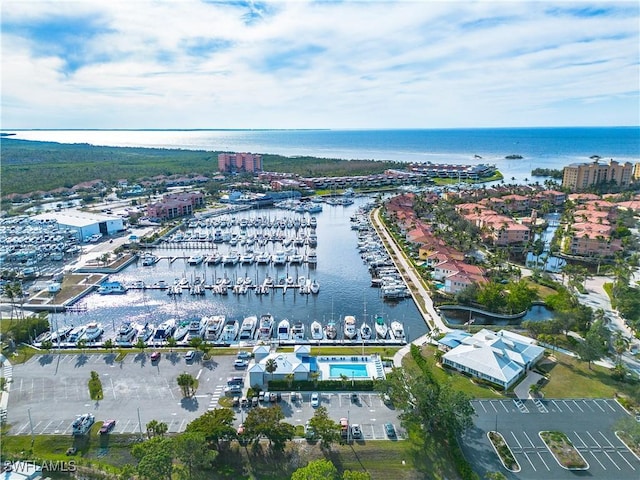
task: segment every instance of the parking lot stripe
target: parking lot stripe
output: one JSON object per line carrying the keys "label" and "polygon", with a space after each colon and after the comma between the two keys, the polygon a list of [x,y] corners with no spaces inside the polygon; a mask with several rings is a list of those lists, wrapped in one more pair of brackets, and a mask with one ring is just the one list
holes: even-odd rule
{"label": "parking lot stripe", "polygon": [[49,423],[45,426],[44,427],[41,432],[41,434],[44,434],[47,430],[53,421],[49,421]]}
{"label": "parking lot stripe", "polygon": [[513,431],[510,432],[514,440],[518,445],[519,449],[521,449],[522,451],[523,448],[521,444]]}
{"label": "parking lot stripe", "polygon": [[603,450],[603,452],[615,467],[620,471],[621,469],[619,465],[615,462],[613,460],[609,454],[608,452]]}
{"label": "parking lot stripe", "polygon": [[531,447],[535,448],[535,444],[532,442],[530,438],[524,430],[523,432],[522,432],[525,437],[526,437],[529,442],[531,446]]}
{"label": "parking lot stripe", "polygon": [[[611,410],[615,412],[617,410],[610,404],[609,400],[604,400],[605,405],[611,409]],[[617,405],[617,402],[616,404],[614,400],[614,405]]]}
{"label": "parking lot stripe", "polygon": [[29,423],[27,423],[21,427],[17,432],[16,435],[20,435],[21,434],[23,430],[29,427]]}
{"label": "parking lot stripe", "polygon": [[630,463],[620,451],[617,451],[618,455],[624,460],[631,469],[635,471],[635,467]]}
{"label": "parking lot stripe", "polygon": [[121,434],[125,433],[125,432],[127,428],[127,427],[131,421],[129,418],[126,423],[124,425],[120,431]]}
{"label": "parking lot stripe", "polygon": [[603,470],[606,470],[606,468],[598,458],[595,454],[595,452],[591,450],[589,450],[589,452],[593,458],[597,461]]}
{"label": "parking lot stripe", "polygon": [[198,372],[195,378],[197,379],[195,380],[199,380],[201,374],[203,370],[202,367]]}
{"label": "parking lot stripe", "polygon": [[599,431],[600,436],[608,443],[610,448],[615,449],[615,447],[609,440],[602,432],[603,431]]}
{"label": "parking lot stripe", "polygon": [[115,399],[117,399],[117,397],[115,389],[112,378],[109,378],[111,386],[113,397]]}
{"label": "parking lot stripe", "polygon": [[576,401],[577,400],[573,400],[573,404],[582,412],[584,413],[584,410],[580,407]]}
{"label": "parking lot stripe", "polygon": [[598,448],[602,448],[602,446],[600,445],[589,431],[586,431],[587,434],[593,441]]}
{"label": "parking lot stripe", "polygon": [[562,401],[566,408],[572,413],[573,413],[573,411],[569,405],[567,401],[564,400]]}

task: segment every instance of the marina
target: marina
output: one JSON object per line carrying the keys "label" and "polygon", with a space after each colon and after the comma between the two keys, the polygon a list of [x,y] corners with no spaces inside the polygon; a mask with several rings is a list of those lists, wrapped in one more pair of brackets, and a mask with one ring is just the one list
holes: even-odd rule
{"label": "marina", "polygon": [[[354,217],[367,216],[361,208],[372,201],[367,197],[355,197],[353,205],[330,205],[312,216],[273,209],[239,212],[216,219],[203,219],[189,222],[169,235],[154,248],[147,250],[133,263],[117,273],[110,274],[104,283],[118,295],[90,293],[82,298],[82,302],[50,314],[51,328],[54,332],[64,327],[76,328],[97,321],[104,332],[92,345],[101,345],[108,339],[121,346],[135,345],[141,338],[152,345],[165,345],[170,336],[180,345],[188,345],[192,338],[199,337],[213,345],[272,343],[353,344],[402,344],[426,332],[427,328],[411,299],[389,299],[371,282],[376,268],[389,277],[393,266],[375,267],[361,249],[362,233],[352,228]],[[262,222],[271,222],[277,227],[264,227],[280,232],[284,221],[284,239],[266,240]],[[405,337],[400,339],[389,335],[392,321],[402,323]],[[171,334],[156,334],[157,329],[168,320],[174,321]],[[56,339],[55,346],[62,348],[76,345],[68,337]],[[250,236],[257,238],[262,230],[262,244],[246,245]],[[237,255],[238,261],[225,264],[222,258]],[[303,229],[307,239],[314,238],[311,248],[299,234]],[[386,326],[385,336],[381,335],[382,327],[376,324],[376,317]],[[383,252],[377,251],[376,261],[382,262]],[[286,238],[292,239],[289,248],[283,244]],[[213,231],[211,241],[203,233]],[[203,240],[183,240],[203,236]],[[348,316],[349,324],[345,332],[345,320]],[[215,242],[217,229],[221,240]],[[303,245],[295,247],[295,238]]]}

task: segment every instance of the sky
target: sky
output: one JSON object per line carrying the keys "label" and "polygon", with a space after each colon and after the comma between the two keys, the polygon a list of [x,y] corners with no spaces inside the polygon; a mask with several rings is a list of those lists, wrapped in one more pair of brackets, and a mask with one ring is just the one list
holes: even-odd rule
{"label": "sky", "polygon": [[141,129],[196,129],[321,128],[342,129],[640,125],[640,2],[456,1],[306,1],[118,0],[2,0],[1,5],[1,129]]}

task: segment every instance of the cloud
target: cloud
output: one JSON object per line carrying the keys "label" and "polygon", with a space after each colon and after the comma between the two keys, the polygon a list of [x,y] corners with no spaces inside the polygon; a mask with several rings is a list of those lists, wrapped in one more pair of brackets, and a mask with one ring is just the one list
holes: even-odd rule
{"label": "cloud", "polygon": [[7,128],[394,128],[553,125],[640,124],[638,101],[639,65],[639,8],[637,3],[502,2],[308,1],[272,2],[230,1],[169,1],[133,0],[128,2],[8,0],[2,3],[2,125]]}

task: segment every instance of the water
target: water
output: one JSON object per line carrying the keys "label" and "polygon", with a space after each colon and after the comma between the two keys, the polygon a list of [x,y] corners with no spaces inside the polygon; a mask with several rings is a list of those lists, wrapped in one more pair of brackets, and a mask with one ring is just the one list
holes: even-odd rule
{"label": "water", "polygon": [[[158,130],[18,130],[14,138],[69,143],[88,143],[98,145],[175,148],[217,151],[240,151],[277,154],[288,156],[312,156],[328,158],[388,160],[408,162],[423,162],[469,164],[494,163],[505,176],[505,181],[531,179],[531,170],[538,167],[560,169],[569,163],[589,161],[589,156],[598,155],[605,159],[636,162],[640,157],[640,130],[636,127],[567,127],[559,128],[446,129],[418,130]],[[516,154],[525,157],[520,160],[505,160],[505,155]]]}
{"label": "water", "polygon": [[[553,312],[543,305],[533,305],[523,317],[516,319],[501,319],[484,315],[476,312],[472,313],[473,323],[475,327],[483,325],[506,326],[518,326],[525,321],[532,321],[537,322],[550,320],[554,317]],[[456,310],[442,310],[441,314],[451,326],[460,326],[467,325],[470,317],[468,312]]]}
{"label": "water", "polygon": [[[208,292],[203,296],[193,296],[186,292],[171,299],[163,290],[129,290],[126,295],[100,295],[94,292],[81,301],[86,307],[86,312],[54,314],[53,326],[85,324],[93,320],[103,324],[107,339],[124,319],[142,323],[151,322],[156,325],[170,318],[175,318],[179,321],[206,315],[222,314],[241,322],[245,316],[271,313],[277,322],[286,317],[292,322],[301,321],[305,324],[305,336],[310,338],[310,323],[317,319],[324,324],[333,318],[337,323],[346,315],[355,315],[359,327],[365,314],[371,326],[373,315],[380,313],[389,321],[396,320],[404,323],[407,336],[410,340],[427,332],[427,327],[412,300],[408,299],[393,303],[382,301],[379,289],[371,287],[371,277],[357,250],[357,233],[350,228],[350,217],[360,205],[371,199],[355,198],[355,203],[349,207],[324,205],[323,212],[316,214],[318,245],[316,249],[318,260],[316,269],[306,265],[285,267],[246,265],[226,266],[188,265],[186,260],[179,259],[170,264],[165,258],[152,267],[131,265],[118,274],[110,275],[109,279],[127,284],[140,280],[149,285],[161,280],[171,285],[176,278],[204,276],[207,284],[214,283],[213,279],[226,276],[233,281],[239,276],[252,278],[254,284],[269,275],[277,282],[278,278],[290,276],[295,279],[300,275],[320,282],[320,292],[316,295],[303,295],[291,288],[285,295],[280,291],[261,296],[251,292],[244,295],[229,294],[224,296]],[[235,214],[237,218],[268,215],[271,219],[295,216],[293,212],[274,209],[262,209]],[[187,257],[197,253],[210,253],[203,241],[203,247],[196,249],[158,249],[153,252],[162,257],[173,256]],[[230,247],[220,244],[219,251],[224,254]],[[341,328],[338,338],[342,338]]]}

